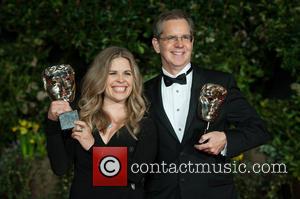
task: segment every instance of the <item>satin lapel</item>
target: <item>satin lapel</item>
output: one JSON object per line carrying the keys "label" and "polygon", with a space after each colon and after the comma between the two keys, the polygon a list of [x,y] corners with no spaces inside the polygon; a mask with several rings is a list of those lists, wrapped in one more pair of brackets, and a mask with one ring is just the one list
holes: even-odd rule
{"label": "satin lapel", "polygon": [[169,133],[179,142],[178,138],[167,116],[164,109],[162,100],[161,89],[161,78],[158,78],[158,81],[156,81],[156,85],[153,88],[155,89],[151,92],[153,92],[153,99],[152,103],[155,102],[158,104],[155,106],[153,106],[155,110],[156,116],[159,118],[160,124],[164,125],[168,130]]}
{"label": "satin lapel", "polygon": [[206,78],[203,73],[200,69],[193,66],[193,76],[192,83],[191,94],[189,110],[185,128],[184,135],[182,142],[183,143],[191,136],[192,136],[193,131],[189,131],[189,129],[194,119],[194,117],[197,117],[197,113],[198,99],[200,95],[200,91],[202,87],[205,83],[206,82]]}

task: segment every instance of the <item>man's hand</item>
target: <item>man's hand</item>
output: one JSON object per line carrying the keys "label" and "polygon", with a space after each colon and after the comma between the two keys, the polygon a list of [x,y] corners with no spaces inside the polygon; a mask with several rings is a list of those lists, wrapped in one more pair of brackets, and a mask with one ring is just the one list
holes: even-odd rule
{"label": "man's hand", "polygon": [[195,144],[194,147],[199,150],[202,151],[206,152],[213,155],[218,155],[224,148],[227,142],[226,136],[224,132],[216,131],[214,131],[207,133],[200,137],[199,144]]}
{"label": "man's hand", "polygon": [[61,100],[55,100],[57,101],[52,101],[49,108],[48,113],[48,119],[55,121],[58,121],[58,116],[63,113],[66,112],[72,111],[72,108],[70,106],[69,102],[68,102]]}

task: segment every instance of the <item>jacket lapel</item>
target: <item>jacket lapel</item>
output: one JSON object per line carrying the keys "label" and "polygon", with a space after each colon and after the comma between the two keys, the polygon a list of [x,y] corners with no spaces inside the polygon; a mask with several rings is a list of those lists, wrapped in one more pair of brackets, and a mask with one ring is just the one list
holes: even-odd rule
{"label": "jacket lapel", "polygon": [[[193,68],[193,75],[192,80],[191,95],[189,109],[188,115],[187,117],[186,124],[185,128],[184,135],[182,142],[183,144],[191,135],[192,137],[193,132],[189,131],[189,129],[194,119],[194,117],[198,117],[197,115],[198,101],[200,94],[201,89],[204,84],[205,84],[206,80],[205,76],[204,76],[202,71],[198,68],[194,66],[192,66]],[[204,126],[205,125],[204,121],[201,120],[200,122],[202,122]]]}

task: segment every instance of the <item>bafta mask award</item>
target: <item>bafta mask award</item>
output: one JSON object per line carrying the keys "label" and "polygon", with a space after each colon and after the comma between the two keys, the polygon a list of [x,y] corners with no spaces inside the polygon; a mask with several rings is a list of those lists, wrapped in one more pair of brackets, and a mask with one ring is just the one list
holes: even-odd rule
{"label": "bafta mask award", "polygon": [[[74,100],[75,96],[75,73],[73,69],[70,65],[54,65],[56,66],[51,66],[45,69],[43,73],[43,77],[44,88],[48,94],[51,100],[63,100],[68,102],[72,102]],[[59,115],[59,119],[62,131],[63,130],[70,129],[74,127],[74,121],[79,119],[78,113],[77,110],[73,110],[75,111],[66,112],[62,114]]]}
{"label": "bafta mask award", "polygon": [[209,84],[206,84],[202,87],[199,99],[198,113],[199,117],[206,121],[207,121],[207,126],[205,130],[204,135],[208,131],[210,123],[214,121],[217,118],[219,109],[222,104],[224,101],[227,94],[227,90],[223,87],[217,84],[207,83]]}

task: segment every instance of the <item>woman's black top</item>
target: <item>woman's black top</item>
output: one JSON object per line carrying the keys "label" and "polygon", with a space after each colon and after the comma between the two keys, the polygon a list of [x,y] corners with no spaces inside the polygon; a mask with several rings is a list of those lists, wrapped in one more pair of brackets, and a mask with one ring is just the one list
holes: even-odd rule
{"label": "woman's black top", "polygon": [[150,118],[144,118],[140,123],[140,131],[137,136],[138,140],[134,139],[125,126],[120,129],[113,136],[107,144],[104,143],[98,132],[93,133],[95,140],[93,147],[114,146],[127,147],[128,155],[128,186],[125,187],[115,186],[108,187],[104,186],[93,186],[92,177],[92,150],[87,151],[83,149],[79,142],[71,137],[71,130],[61,132],[59,122],[47,120],[46,132],[48,156],[50,160],[52,170],[58,175],[62,175],[67,172],[71,165],[74,165],[74,176],[71,187],[70,194],[71,199],[95,198],[112,199],[135,199],[133,198],[142,199],[144,196],[144,191],[143,187],[145,174],[139,173],[132,173],[130,167],[131,163],[149,163],[153,162],[156,154],[157,140],[156,129],[155,125]]}

